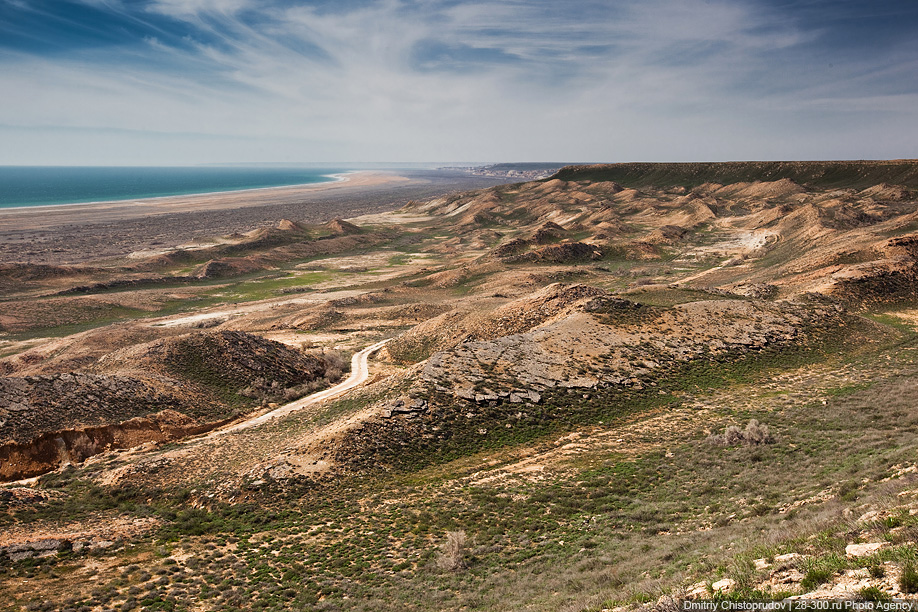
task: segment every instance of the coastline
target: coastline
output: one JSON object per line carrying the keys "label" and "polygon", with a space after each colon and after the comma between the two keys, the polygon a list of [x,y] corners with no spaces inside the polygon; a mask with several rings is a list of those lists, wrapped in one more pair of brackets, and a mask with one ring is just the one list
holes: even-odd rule
{"label": "coastline", "polygon": [[271,190],[286,189],[303,189],[328,185],[348,181],[349,175],[359,173],[364,171],[348,171],[321,176],[332,180],[309,183],[255,187],[191,193],[125,198],[113,200],[97,200],[82,202],[64,202],[44,204],[30,204],[14,206],[0,206],[0,213],[7,211],[41,210],[46,209],[52,210],[61,207],[101,205],[113,205],[135,203],[153,202],[178,198],[190,198],[198,196],[204,197],[209,196],[218,196],[224,194],[238,194]]}
{"label": "coastline", "polygon": [[394,210],[413,200],[422,200],[456,192],[492,186],[502,181],[452,172],[413,170],[409,171],[357,171],[338,174],[339,180],[301,185],[262,188],[216,193],[105,202],[0,209],[0,264],[71,265],[131,256],[135,252],[176,248],[209,241],[217,237],[275,225],[283,219],[307,223],[324,223],[336,217],[346,218]]}
{"label": "coastline", "polygon": [[354,171],[330,175],[334,180],[317,183],[191,194],[148,198],[79,203],[0,208],[0,231],[28,231],[52,227],[116,221],[140,217],[177,213],[220,210],[294,202],[305,197],[332,190],[358,191],[362,189],[407,184],[414,180],[397,174],[378,171]]}

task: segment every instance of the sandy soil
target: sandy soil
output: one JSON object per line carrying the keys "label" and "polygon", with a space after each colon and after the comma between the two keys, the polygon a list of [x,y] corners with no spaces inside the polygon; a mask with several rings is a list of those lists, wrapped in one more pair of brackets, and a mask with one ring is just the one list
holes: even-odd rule
{"label": "sandy soil", "polygon": [[769,239],[777,239],[777,233],[769,230],[758,230],[754,231],[743,231],[733,237],[710,246],[696,248],[697,253],[714,253],[728,258],[725,262],[719,265],[692,275],[678,281],[682,284],[689,283],[716,271],[723,269],[736,256],[746,257],[754,254],[768,244]]}

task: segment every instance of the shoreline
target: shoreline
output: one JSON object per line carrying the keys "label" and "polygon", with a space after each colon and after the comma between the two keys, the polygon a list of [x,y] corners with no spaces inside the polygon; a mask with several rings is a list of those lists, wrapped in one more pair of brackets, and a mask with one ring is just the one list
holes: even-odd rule
{"label": "shoreline", "polygon": [[0,265],[14,263],[57,265],[71,265],[124,257],[138,251],[170,249],[238,232],[244,233],[260,227],[274,226],[283,219],[308,223],[324,223],[336,217],[345,218],[394,210],[410,201],[439,197],[444,194],[492,186],[503,181],[450,172],[418,170],[392,171],[361,170],[337,174],[340,180],[298,185],[121,201],[0,209]]}
{"label": "shoreline", "polygon": [[406,184],[415,180],[397,174],[377,171],[355,171],[335,174],[336,180],[315,183],[169,196],[81,203],[0,208],[0,231],[28,231],[58,226],[65,226],[125,220],[166,214],[224,210],[295,202],[309,196],[332,190],[357,192],[366,188],[382,188],[396,184]]}
{"label": "shoreline", "polygon": [[225,194],[234,194],[292,188],[303,189],[328,185],[335,183],[345,182],[349,180],[349,175],[364,172],[358,170],[330,174],[321,176],[332,179],[310,183],[298,183],[286,185],[278,185],[262,187],[254,187],[216,191],[196,192],[156,196],[146,196],[109,200],[95,200],[83,202],[62,202],[58,203],[8,206],[0,207],[0,214],[6,211],[17,211],[53,209],[61,207],[69,207],[99,205],[114,205],[134,203],[152,202],[177,198],[188,198],[198,196],[217,196]]}

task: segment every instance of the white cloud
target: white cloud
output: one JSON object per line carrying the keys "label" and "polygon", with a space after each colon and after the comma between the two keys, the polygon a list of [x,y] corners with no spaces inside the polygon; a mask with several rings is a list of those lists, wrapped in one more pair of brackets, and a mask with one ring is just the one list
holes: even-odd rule
{"label": "white cloud", "polygon": [[156,0],[149,6],[149,10],[171,16],[182,18],[194,17],[204,13],[231,15],[239,12],[244,9],[256,6],[254,0]]}
{"label": "white cloud", "polygon": [[[717,0],[632,0],[615,4],[595,3],[593,10],[616,9],[605,18],[579,19],[544,1],[464,2],[442,10],[433,2],[409,5],[400,0],[383,0],[344,12],[283,5],[261,8],[263,20],[253,25],[240,13],[258,7],[253,0],[159,0],[152,9],[195,25],[202,34],[191,50],[168,47],[160,37],[147,39],[150,57],[168,61],[169,70],[146,64],[23,57],[5,63],[0,78],[4,96],[0,124],[40,128],[45,140],[50,126],[61,126],[60,137],[68,142],[87,137],[93,129],[110,130],[88,154],[109,163],[122,159],[128,142],[143,142],[147,151],[130,150],[131,155],[174,159],[178,152],[189,161],[319,160],[346,157],[357,160],[670,159],[756,157],[755,151],[777,151],[794,158],[792,146],[813,146],[796,137],[798,109],[900,112],[914,117],[912,98],[862,93],[864,84],[850,85],[844,79],[795,77],[793,66],[769,65],[767,53],[792,51],[818,34],[748,2]],[[448,60],[436,69],[416,70],[417,45],[427,42],[501,51],[519,58],[451,69]],[[8,144],[0,145],[0,163],[15,163],[17,152]],[[873,63],[855,69],[866,80]],[[837,141],[811,127],[828,144]],[[175,65],[185,66],[187,72],[176,74]]]}

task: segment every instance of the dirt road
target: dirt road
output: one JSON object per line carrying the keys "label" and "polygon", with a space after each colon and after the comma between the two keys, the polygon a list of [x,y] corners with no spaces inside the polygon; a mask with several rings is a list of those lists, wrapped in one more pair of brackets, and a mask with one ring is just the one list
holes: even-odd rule
{"label": "dirt road", "polygon": [[212,438],[245,429],[297,411],[308,406],[330,399],[336,398],[366,381],[369,375],[368,359],[370,355],[380,349],[391,339],[387,339],[376,343],[361,350],[353,355],[351,363],[351,372],[347,379],[330,388],[313,394],[277,408],[277,409],[229,427],[211,432],[205,438]]}

